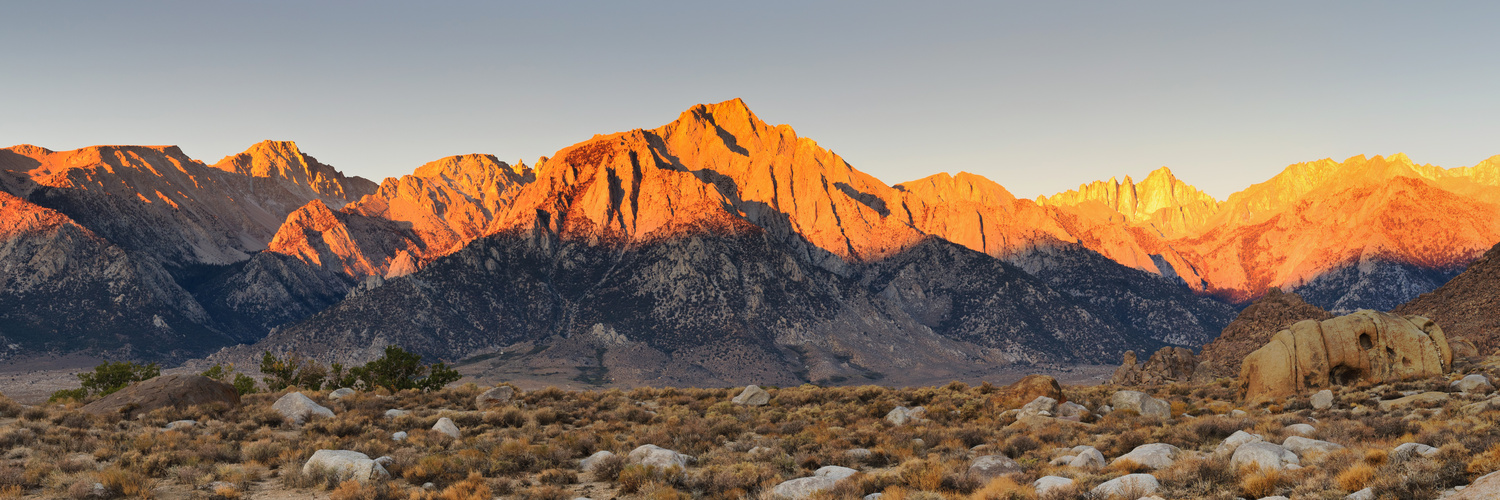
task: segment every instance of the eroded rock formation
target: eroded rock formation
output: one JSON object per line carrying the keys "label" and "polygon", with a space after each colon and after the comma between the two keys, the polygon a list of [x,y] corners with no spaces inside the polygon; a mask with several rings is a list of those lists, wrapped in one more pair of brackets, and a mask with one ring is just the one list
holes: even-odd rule
{"label": "eroded rock formation", "polygon": [[1242,366],[1240,376],[1241,392],[1247,401],[1264,401],[1303,393],[1309,390],[1366,381],[1374,382],[1436,376],[1447,372],[1452,366],[1452,354],[1442,329],[1426,318],[1418,316],[1399,316],[1381,312],[1364,310],[1323,321],[1304,320],[1276,334],[1269,343],[1247,356]]}

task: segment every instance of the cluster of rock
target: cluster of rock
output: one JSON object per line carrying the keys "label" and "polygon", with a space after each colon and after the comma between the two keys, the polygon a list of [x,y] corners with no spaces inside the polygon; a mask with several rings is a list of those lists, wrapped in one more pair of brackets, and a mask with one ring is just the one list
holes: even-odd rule
{"label": "cluster of rock", "polygon": [[1139,364],[1134,350],[1125,352],[1121,366],[1116,370],[1111,379],[1110,384],[1132,386],[1164,384],[1174,382],[1204,381],[1212,379],[1211,370],[1207,368],[1206,362],[1200,363],[1191,350],[1180,347],[1166,347],[1159,350],[1143,364]]}
{"label": "cluster of rock", "polygon": [[1381,382],[1442,375],[1452,368],[1452,352],[1442,330],[1430,320],[1417,316],[1398,316],[1377,311],[1364,310],[1322,321],[1306,320],[1276,334],[1269,343],[1247,356],[1242,364],[1240,376],[1241,391],[1247,401],[1257,402],[1300,394],[1310,389],[1349,384],[1358,381]]}

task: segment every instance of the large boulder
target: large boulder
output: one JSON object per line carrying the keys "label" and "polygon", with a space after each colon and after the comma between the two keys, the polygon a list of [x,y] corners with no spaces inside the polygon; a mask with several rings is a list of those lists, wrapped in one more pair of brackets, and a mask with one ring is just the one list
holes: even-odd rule
{"label": "large boulder", "polygon": [[430,430],[432,430],[456,439],[461,438],[461,432],[453,420],[447,417],[441,417]]}
{"label": "large boulder", "polygon": [[659,447],[655,445],[647,444],[638,447],[630,452],[627,457],[630,463],[657,467],[664,469],[672,467],[686,468],[689,463],[693,460],[692,456],[679,453],[675,451]]}
{"label": "large boulder", "polygon": [[801,500],[809,498],[819,492],[831,489],[840,481],[856,474],[856,470],[838,466],[825,466],[815,471],[813,476],[789,480],[776,485],[771,492],[774,498],[786,500]]}
{"label": "large boulder", "polygon": [[1230,471],[1237,471],[1246,466],[1253,465],[1265,469],[1283,470],[1289,464],[1300,464],[1300,459],[1295,453],[1279,445],[1258,441],[1245,443],[1237,447],[1233,453],[1230,463]]}
{"label": "large boulder", "polygon": [[1032,374],[1024,377],[1018,381],[1001,389],[999,393],[999,404],[1008,407],[1015,407],[1026,404],[1035,400],[1039,397],[1048,397],[1060,403],[1068,401],[1062,392],[1060,385],[1055,378],[1046,375]]}
{"label": "large boulder", "polygon": [[1164,401],[1154,398],[1147,394],[1136,391],[1119,391],[1111,396],[1109,403],[1115,411],[1124,410],[1132,410],[1143,416],[1154,417],[1164,419],[1171,418],[1170,405]]}
{"label": "large boulder", "polygon": [[515,391],[513,387],[509,386],[499,386],[487,390],[476,397],[476,408],[480,410],[486,410],[493,407],[509,403],[515,395]]}
{"label": "large boulder", "polygon": [[908,409],[902,406],[898,406],[890,411],[885,417],[886,421],[895,426],[902,426],[909,423],[920,422],[925,420],[921,417],[925,416],[926,409],[920,406]]}
{"label": "large boulder", "polygon": [[615,456],[612,452],[605,450],[601,450],[580,461],[580,470],[587,472],[593,472],[601,464]]}
{"label": "large boulder", "polygon": [[1402,316],[1362,309],[1352,314],[1321,321],[1307,320],[1299,322],[1273,336],[1271,341],[1245,358],[1240,371],[1240,391],[1247,401],[1260,402],[1304,393],[1308,390],[1350,384],[1360,381],[1379,382],[1441,375],[1452,368],[1452,353],[1441,329],[1430,320],[1417,316]]}
{"label": "large boulder", "polygon": [[300,392],[292,392],[283,396],[273,403],[272,409],[278,412],[288,421],[298,425],[303,423],[313,416],[333,417],[334,413],[329,409],[318,404]]}
{"label": "large boulder", "polygon": [[1140,385],[1153,385],[1174,382],[1185,382],[1191,380],[1199,365],[1198,361],[1191,350],[1180,347],[1165,347],[1160,349],[1144,364],[1138,364],[1134,351],[1126,351],[1121,367],[1116,370],[1111,380],[1112,384],[1131,386]]}
{"label": "large boulder", "polygon": [[216,403],[220,403],[230,407],[238,406],[241,398],[232,386],[200,375],[162,375],[130,386],[83,406],[81,410],[87,413],[98,415],[122,413],[127,417],[169,406],[184,407]]}
{"label": "large boulder", "polygon": [[1075,482],[1074,479],[1057,476],[1045,476],[1038,479],[1032,483],[1033,489],[1038,496],[1046,496],[1051,490],[1062,488],[1067,488],[1073,486]]}
{"label": "large boulder", "polygon": [[1464,489],[1452,495],[1447,497],[1447,500],[1483,500],[1500,498],[1500,472],[1492,472],[1476,479]]}
{"label": "large boulder", "polygon": [[1129,453],[1119,456],[1110,463],[1115,464],[1127,461],[1136,463],[1154,470],[1162,469],[1172,465],[1180,452],[1180,449],[1172,445],[1164,443],[1154,443],[1138,446]]}
{"label": "large boulder", "polygon": [[362,483],[374,479],[391,477],[382,464],[382,460],[376,459],[371,459],[363,453],[345,450],[317,450],[314,454],[304,465],[303,474],[311,474],[320,469],[335,475],[341,480],[353,479]]}
{"label": "large boulder", "polygon": [[760,406],[768,404],[770,397],[769,393],[755,385],[748,385],[740,394],[732,399],[732,403],[747,406]]}

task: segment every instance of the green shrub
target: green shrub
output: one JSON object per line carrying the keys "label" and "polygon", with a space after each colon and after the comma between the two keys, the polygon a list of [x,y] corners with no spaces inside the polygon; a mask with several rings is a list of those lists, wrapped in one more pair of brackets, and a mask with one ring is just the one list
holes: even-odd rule
{"label": "green shrub", "polygon": [[56,392],[49,398],[49,402],[71,399],[81,401],[91,395],[109,395],[133,383],[156,377],[160,374],[160,366],[154,362],[143,365],[128,361],[114,362],[106,362],[95,367],[94,371],[77,374],[82,386],[78,389],[62,390]]}

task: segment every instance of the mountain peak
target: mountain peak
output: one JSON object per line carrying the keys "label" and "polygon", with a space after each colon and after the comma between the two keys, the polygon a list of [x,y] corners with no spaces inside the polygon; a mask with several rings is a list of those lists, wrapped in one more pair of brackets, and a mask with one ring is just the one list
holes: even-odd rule
{"label": "mountain peak", "polygon": [[291,141],[264,140],[253,145],[242,153],[225,157],[212,166],[221,170],[259,178],[270,178],[287,187],[331,201],[336,201],[338,206],[374,192],[377,186],[374,182],[358,177],[348,176],[304,153]]}

